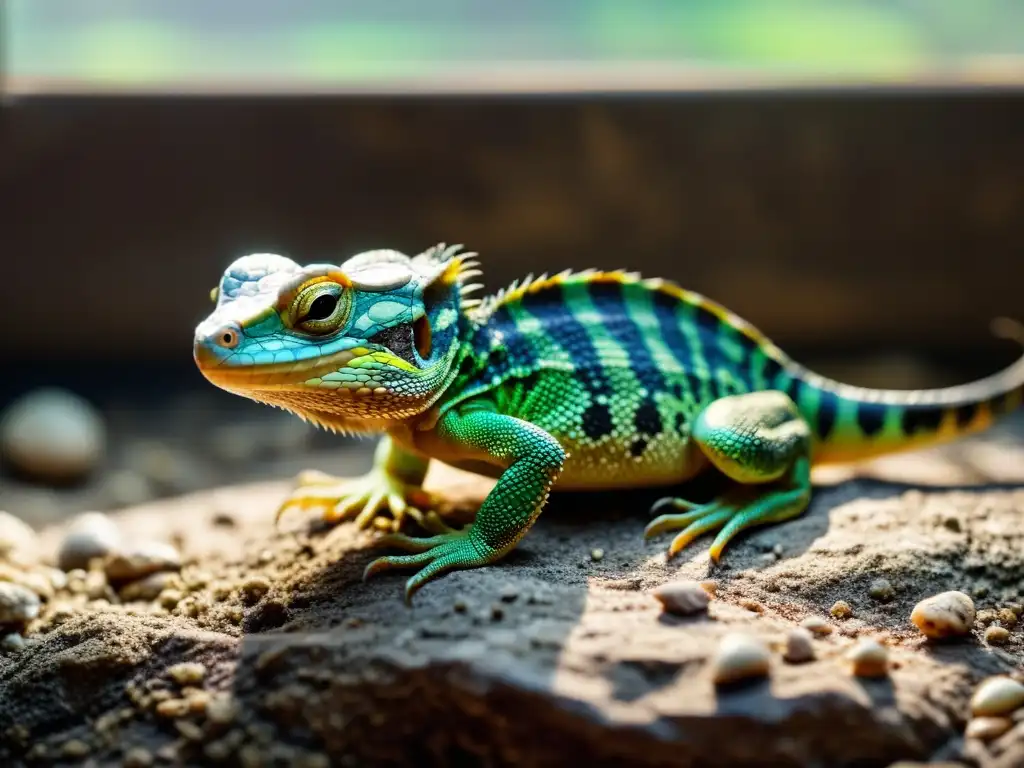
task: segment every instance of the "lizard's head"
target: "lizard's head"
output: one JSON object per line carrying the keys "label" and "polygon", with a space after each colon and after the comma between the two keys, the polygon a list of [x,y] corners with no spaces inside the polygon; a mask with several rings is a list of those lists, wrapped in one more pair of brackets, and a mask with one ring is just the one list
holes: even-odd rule
{"label": "lizard's head", "polygon": [[377,421],[409,418],[428,409],[454,376],[463,309],[475,301],[463,297],[476,287],[464,282],[477,273],[471,254],[458,254],[458,248],[439,245],[411,258],[394,250],[378,250],[358,254],[340,265],[316,264],[303,267],[288,258],[272,254],[250,254],[230,264],[212,294],[217,306],[195,331],[194,358],[203,375],[217,386],[240,395],[286,409],[310,421],[329,428],[355,430]]}

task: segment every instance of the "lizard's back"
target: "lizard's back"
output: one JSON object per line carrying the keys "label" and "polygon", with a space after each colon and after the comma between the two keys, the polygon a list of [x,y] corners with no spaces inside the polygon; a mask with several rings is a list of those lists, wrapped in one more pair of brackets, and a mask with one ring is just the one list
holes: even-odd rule
{"label": "lizard's back", "polygon": [[472,351],[452,403],[485,396],[502,412],[530,421],[554,435],[571,454],[559,480],[559,487],[619,487],[680,482],[701,467],[699,453],[690,449],[689,435],[692,418],[703,405],[719,397],[774,385],[781,366],[766,351],[764,339],[742,320],[700,296],[658,280],[642,280],[630,274],[615,272],[583,272],[538,279],[499,294],[481,313],[484,319],[472,332]]}

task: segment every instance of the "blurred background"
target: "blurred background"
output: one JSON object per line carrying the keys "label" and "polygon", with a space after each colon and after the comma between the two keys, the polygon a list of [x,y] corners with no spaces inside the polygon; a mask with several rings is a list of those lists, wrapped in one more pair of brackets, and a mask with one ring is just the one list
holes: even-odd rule
{"label": "blurred background", "polygon": [[38,522],[89,509],[107,510],[193,489],[291,474],[307,465],[341,474],[365,469],[372,445],[312,432],[294,418],[215,390],[200,377],[191,359],[192,330],[210,308],[208,293],[229,261],[249,251],[278,251],[301,261],[341,260],[365,248],[392,247],[412,253],[439,241],[462,243],[482,256],[490,291],[529,271],[621,266],[671,278],[726,303],[811,367],[853,383],[894,387],[939,386],[981,375],[1010,362],[1019,351],[988,333],[993,316],[1024,317],[1024,4],[1017,0],[520,0],[392,0],[386,4],[348,0],[7,0],[3,7],[3,103],[0,107],[1,297],[5,308],[0,334],[0,508]]}

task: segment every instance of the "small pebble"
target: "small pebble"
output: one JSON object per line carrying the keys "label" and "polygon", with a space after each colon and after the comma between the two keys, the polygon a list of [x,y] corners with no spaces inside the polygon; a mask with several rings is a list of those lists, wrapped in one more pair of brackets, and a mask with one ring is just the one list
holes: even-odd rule
{"label": "small pebble", "polygon": [[105,558],[117,549],[121,543],[121,534],[116,524],[106,515],[100,512],[86,512],[77,516],[69,523],[57,555],[58,565],[65,572],[77,569],[87,569],[90,561],[95,558]]}
{"label": "small pebble", "polygon": [[8,582],[0,582],[0,625],[22,625],[34,619],[39,615],[41,604],[39,596],[34,592],[22,586]]}
{"label": "small pebble", "polygon": [[700,585],[712,598],[716,596],[717,592],[718,585],[717,581],[713,580],[703,580],[699,582]]}
{"label": "small pebble", "polygon": [[985,631],[983,637],[985,643],[991,645],[1003,645],[1010,639],[1010,633],[1005,627],[993,625],[988,627]]}
{"label": "small pebble", "polygon": [[106,438],[104,422],[94,407],[81,397],[63,389],[43,388],[26,394],[7,407],[0,419],[0,452],[15,470],[38,480],[59,483],[80,480],[96,467],[104,455]]}
{"label": "small pebble", "polygon": [[732,633],[725,636],[720,643],[713,661],[713,679],[716,684],[724,685],[741,681],[763,678],[769,674],[770,666],[770,653],[766,644],[756,637],[746,634]]}
{"label": "small pebble", "polygon": [[815,650],[813,644],[813,637],[810,631],[802,627],[791,630],[787,635],[786,644],[784,655],[785,660],[791,663],[802,663],[810,661],[815,658]]}
{"label": "small pebble", "polygon": [[845,619],[850,618],[853,614],[852,608],[846,601],[838,600],[830,609],[830,614],[837,619]]}
{"label": "small pebble", "polygon": [[11,633],[5,635],[0,642],[0,648],[5,652],[16,652],[22,650],[25,646],[25,639],[19,634],[15,633]]}
{"label": "small pebble", "polygon": [[743,608],[754,613],[762,614],[764,611],[764,606],[756,600],[748,599],[742,599],[739,603]]}
{"label": "small pebble", "polygon": [[857,643],[846,655],[847,659],[850,663],[852,673],[859,677],[883,677],[887,675],[889,666],[887,649],[875,639],[865,638]]}
{"label": "small pebble", "polygon": [[1000,716],[1007,715],[1024,705],[1024,685],[1006,676],[995,676],[987,679],[981,683],[975,691],[970,702],[971,711],[974,716]]}
{"label": "small pebble", "polygon": [[997,617],[1001,624],[1008,629],[1014,627],[1019,618],[1019,614],[1011,609],[1009,608],[1003,608],[998,611]]}
{"label": "small pebble", "polygon": [[971,719],[968,724],[965,731],[965,736],[983,741],[990,741],[995,739],[1007,732],[1012,727],[1013,723],[1011,719],[1003,717],[989,717],[983,716]]}
{"label": "small pebble", "polygon": [[153,763],[153,754],[140,746],[132,746],[134,747],[125,754],[125,758],[122,764],[125,768],[149,768]]}
{"label": "small pebble", "polygon": [[154,709],[159,716],[170,719],[183,717],[187,715],[191,708],[189,702],[181,698],[170,698],[159,702]]}
{"label": "small pebble", "polygon": [[869,596],[873,599],[880,602],[888,602],[894,597],[894,589],[891,583],[885,579],[876,579],[870,586],[868,592]]}
{"label": "small pebble", "polygon": [[31,565],[37,561],[39,552],[38,537],[34,529],[21,519],[9,513],[0,511],[0,559],[19,565]]}
{"label": "small pebble", "polygon": [[509,603],[515,602],[519,596],[519,589],[510,583],[502,588],[499,594],[499,598],[502,602]]}
{"label": "small pebble", "polygon": [[212,697],[207,704],[206,709],[207,719],[214,723],[222,725],[228,724],[234,720],[237,714],[237,704],[228,694],[219,694]]}
{"label": "small pebble", "polygon": [[73,739],[64,743],[62,747],[63,756],[74,759],[77,758],[82,758],[86,756],[90,753],[91,749],[87,743],[78,739]]}
{"label": "small pebble", "polygon": [[652,596],[660,602],[666,612],[683,616],[696,614],[706,611],[711,598],[707,590],[699,582],[687,580],[681,580],[663,584],[652,591]]}
{"label": "small pebble", "polygon": [[156,600],[161,607],[167,610],[172,610],[183,600],[184,594],[180,591],[176,589],[166,589],[159,594]]}
{"label": "small pebble", "polygon": [[184,662],[173,665],[167,669],[167,675],[180,685],[193,685],[202,682],[206,673],[206,668],[203,664],[194,662]]}
{"label": "small pebble", "polygon": [[947,591],[920,601],[913,609],[910,620],[923,634],[930,638],[941,638],[968,634],[973,626],[976,615],[974,603],[968,595],[958,591]]}
{"label": "small pebble", "polygon": [[179,588],[182,582],[176,573],[168,572],[158,572],[136,581],[130,582],[120,590],[119,595],[124,602],[137,601],[147,601],[156,599],[164,590]]}
{"label": "small pebble", "polygon": [[831,634],[833,630],[832,626],[824,618],[816,616],[807,616],[801,623],[801,627],[805,628],[815,635],[819,636],[823,636]]}
{"label": "small pebble", "polygon": [[981,609],[976,612],[976,622],[983,626],[987,626],[997,621],[998,621],[998,613],[992,609]]}
{"label": "small pebble", "polygon": [[255,604],[265,595],[269,592],[272,586],[271,582],[263,576],[253,576],[242,583],[240,587],[243,602],[249,605]]}
{"label": "small pebble", "polygon": [[591,550],[590,556],[592,561],[597,562],[603,560],[605,554],[603,549],[599,548],[596,548]]}
{"label": "small pebble", "polygon": [[129,546],[109,556],[105,562],[106,575],[110,581],[122,583],[136,580],[160,571],[178,571],[181,567],[181,557],[176,548],[163,542],[149,541]]}

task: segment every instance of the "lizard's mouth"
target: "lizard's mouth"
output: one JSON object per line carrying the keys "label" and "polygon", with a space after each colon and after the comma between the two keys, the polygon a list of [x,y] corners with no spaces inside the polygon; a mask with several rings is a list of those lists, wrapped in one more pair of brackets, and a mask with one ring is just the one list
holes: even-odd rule
{"label": "lizard's mouth", "polygon": [[198,347],[194,356],[198,367],[205,378],[218,387],[239,393],[257,390],[276,390],[293,388],[305,382],[345,367],[353,358],[368,354],[369,350],[362,348],[343,350],[324,357],[315,357],[289,362],[249,365],[233,365],[226,361],[208,359],[201,352],[202,348]]}

